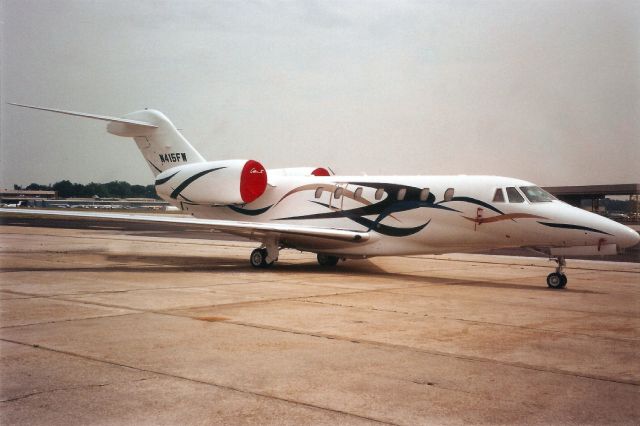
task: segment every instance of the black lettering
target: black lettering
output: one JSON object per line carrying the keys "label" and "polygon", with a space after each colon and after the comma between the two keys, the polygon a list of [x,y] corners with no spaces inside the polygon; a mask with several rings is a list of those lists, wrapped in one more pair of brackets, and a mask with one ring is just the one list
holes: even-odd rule
{"label": "black lettering", "polygon": [[170,153],[171,162],[176,162],[176,160],[175,153]]}
{"label": "black lettering", "polygon": [[187,162],[187,158],[185,153],[181,153],[182,160],[185,162]]}
{"label": "black lettering", "polygon": [[162,164],[164,164],[165,161],[162,155],[163,154],[159,154],[159,157]]}

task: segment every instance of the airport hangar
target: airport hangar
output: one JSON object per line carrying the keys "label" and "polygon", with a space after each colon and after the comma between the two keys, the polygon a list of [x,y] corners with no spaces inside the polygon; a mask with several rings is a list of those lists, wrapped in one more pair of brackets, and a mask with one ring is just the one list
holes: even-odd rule
{"label": "airport hangar", "polygon": [[618,184],[596,185],[572,186],[561,186],[545,187],[544,189],[563,201],[580,208],[583,200],[591,200],[592,207],[591,210],[595,212],[599,212],[600,201],[607,196],[628,196],[631,203],[631,210],[627,213],[636,213],[636,218],[640,210],[640,184],[637,183],[633,184]]}

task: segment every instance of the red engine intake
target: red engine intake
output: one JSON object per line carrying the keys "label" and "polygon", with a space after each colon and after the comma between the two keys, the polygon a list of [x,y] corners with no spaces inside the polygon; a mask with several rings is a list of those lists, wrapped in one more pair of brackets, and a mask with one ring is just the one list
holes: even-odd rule
{"label": "red engine intake", "polygon": [[267,184],[267,173],[264,167],[259,162],[252,160],[248,160],[242,169],[240,180],[240,192],[242,200],[246,203],[250,203],[258,198],[265,192]]}
{"label": "red engine intake", "polygon": [[311,172],[312,175],[317,176],[330,176],[330,174],[328,170],[326,168],[322,167],[319,167],[317,168]]}

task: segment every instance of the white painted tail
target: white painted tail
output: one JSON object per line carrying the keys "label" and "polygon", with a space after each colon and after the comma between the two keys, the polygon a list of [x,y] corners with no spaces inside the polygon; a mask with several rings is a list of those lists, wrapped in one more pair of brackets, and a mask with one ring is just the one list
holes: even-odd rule
{"label": "white painted tail", "polygon": [[107,127],[107,131],[115,135],[133,138],[155,176],[170,168],[180,165],[203,162],[204,159],[182,135],[168,118],[160,112],[155,110],[140,110],[124,116],[123,119],[153,125],[147,126],[112,120]]}

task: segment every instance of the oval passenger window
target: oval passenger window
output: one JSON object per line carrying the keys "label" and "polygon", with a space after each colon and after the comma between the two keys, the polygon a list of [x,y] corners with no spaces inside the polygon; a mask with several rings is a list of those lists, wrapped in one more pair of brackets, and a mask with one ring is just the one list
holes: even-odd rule
{"label": "oval passenger window", "polygon": [[444,201],[450,201],[453,199],[454,193],[454,188],[448,188],[445,192],[444,197]]}
{"label": "oval passenger window", "polygon": [[401,201],[402,199],[403,201],[406,195],[407,189],[405,188],[401,188],[398,192],[397,196],[397,200]]}

